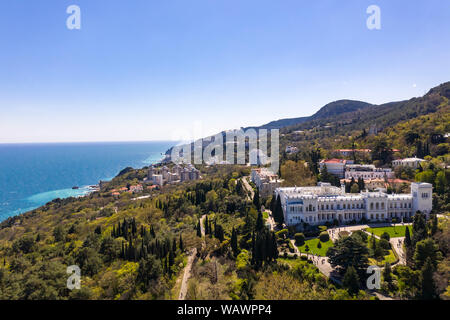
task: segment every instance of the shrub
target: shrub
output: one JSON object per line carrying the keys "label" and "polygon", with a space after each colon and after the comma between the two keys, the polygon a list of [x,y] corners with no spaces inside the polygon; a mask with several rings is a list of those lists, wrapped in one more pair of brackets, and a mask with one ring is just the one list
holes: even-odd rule
{"label": "shrub", "polygon": [[388,241],[385,239],[381,239],[379,242],[380,247],[386,250],[389,250],[390,249],[390,245],[389,241]]}
{"label": "shrub", "polygon": [[390,240],[390,235],[386,232],[384,232],[381,236],[381,237],[379,238],[384,239],[388,241]]}
{"label": "shrub", "polygon": [[354,237],[359,237],[363,240],[361,241],[367,242],[368,240],[368,234],[361,230],[356,230],[358,231],[354,231],[351,236]]}
{"label": "shrub", "polygon": [[330,237],[329,239],[329,235],[327,231],[324,231],[320,233],[319,238],[321,242],[325,242],[329,241]]}
{"label": "shrub", "polygon": [[294,237],[295,239],[295,241],[298,246],[302,246],[305,242],[305,237],[303,233],[296,233]]}

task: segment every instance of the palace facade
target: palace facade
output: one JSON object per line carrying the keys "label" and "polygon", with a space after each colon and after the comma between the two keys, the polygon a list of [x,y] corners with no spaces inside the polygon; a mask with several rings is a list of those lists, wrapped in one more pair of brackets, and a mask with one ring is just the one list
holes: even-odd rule
{"label": "palace facade", "polygon": [[358,221],[364,218],[370,221],[385,221],[394,218],[410,218],[419,210],[428,215],[432,209],[432,185],[428,183],[411,183],[411,193],[407,194],[388,194],[382,191],[370,192],[362,192],[358,194],[353,194],[345,193],[345,188],[339,188],[323,182],[320,186],[306,187],[276,188],[275,195],[280,197],[285,222],[288,226],[306,223],[313,225],[318,225],[337,220],[344,223],[349,222],[353,220]]}

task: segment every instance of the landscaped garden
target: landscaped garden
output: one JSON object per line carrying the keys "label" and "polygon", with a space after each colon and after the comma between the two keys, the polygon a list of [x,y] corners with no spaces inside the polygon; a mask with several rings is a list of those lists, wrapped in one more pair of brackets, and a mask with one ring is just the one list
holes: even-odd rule
{"label": "landscaped garden", "polygon": [[[333,246],[333,242],[330,240],[323,242],[318,238],[314,238],[312,239],[306,240],[302,246],[297,246],[300,252],[303,253],[308,253],[317,255],[322,256],[326,256],[326,253],[329,247]],[[319,242],[320,244],[320,249],[318,246]],[[309,250],[306,249],[308,248]]]}
{"label": "landscaped garden", "polygon": [[[370,233],[372,233],[373,232],[375,236],[381,237],[381,236],[384,232],[388,233],[391,238],[402,237],[406,236],[405,235],[405,230],[407,226],[389,226],[391,227],[386,227],[368,228],[364,230]],[[409,227],[411,233],[411,228],[409,225]]]}

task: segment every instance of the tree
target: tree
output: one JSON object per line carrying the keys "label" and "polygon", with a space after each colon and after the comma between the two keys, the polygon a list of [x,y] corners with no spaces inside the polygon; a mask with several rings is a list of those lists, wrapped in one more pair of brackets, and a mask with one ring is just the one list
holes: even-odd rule
{"label": "tree", "polygon": [[412,247],[415,248],[415,247],[418,242],[427,238],[427,227],[425,219],[425,215],[419,211],[414,215],[413,219],[412,234]]}
{"label": "tree", "polygon": [[391,162],[393,158],[393,154],[392,149],[388,147],[388,144],[386,139],[383,135],[382,137],[376,138],[375,143],[372,149],[371,153],[372,161],[379,160],[381,163],[383,165]]}
{"label": "tree", "polygon": [[253,204],[254,204],[258,212],[262,211],[261,210],[261,207],[259,191],[257,187],[256,190],[254,194],[253,200]]}
{"label": "tree", "polygon": [[359,193],[360,190],[358,185],[357,183],[353,183],[351,186],[350,191],[350,193]]}
{"label": "tree", "polygon": [[263,229],[264,227],[263,215],[262,214],[260,210],[258,213],[258,214],[256,222],[256,230],[259,231]]}
{"label": "tree", "polygon": [[438,254],[438,247],[431,238],[429,238],[424,240],[420,241],[416,244],[416,249],[414,255],[414,259],[415,265],[417,269],[421,269],[425,263],[427,259],[431,259],[430,260],[434,268],[437,266],[437,263],[440,258],[440,254]]}
{"label": "tree", "polygon": [[392,272],[390,263],[386,262],[385,265],[383,272],[383,277],[385,282],[390,283],[392,282]]}
{"label": "tree", "polygon": [[438,223],[437,214],[433,214],[432,217],[431,231],[431,235],[435,235],[438,229]]}
{"label": "tree", "polygon": [[390,241],[390,237],[389,233],[385,232],[381,235],[381,237],[379,238],[384,239],[387,241]]}
{"label": "tree", "polygon": [[303,246],[305,242],[305,237],[303,233],[296,233],[294,236],[295,241],[298,246]]}
{"label": "tree", "polygon": [[208,216],[206,216],[204,222],[204,229],[205,235],[208,235],[210,233],[209,228]]}
{"label": "tree", "polygon": [[284,179],[283,186],[302,186],[313,185],[317,182],[311,171],[304,161],[297,161],[288,160],[280,166],[281,175]]}
{"label": "tree", "polygon": [[432,260],[429,256],[421,270],[421,298],[424,299],[432,299],[436,298],[436,288],[434,283],[433,274],[435,270]]}
{"label": "tree", "polygon": [[234,227],[233,226],[231,239],[230,243],[232,250],[236,257],[239,252],[238,247],[237,234]]}
{"label": "tree", "polygon": [[329,241],[330,237],[329,239],[329,235],[327,231],[322,231],[319,236],[320,243],[321,242],[325,242]]}
{"label": "tree", "polygon": [[276,202],[274,215],[274,219],[277,224],[281,224],[284,222],[284,218],[283,211],[282,209],[280,196],[278,194]]}
{"label": "tree", "polygon": [[184,248],[183,239],[182,241],[182,236],[180,233],[179,242],[179,247],[181,252],[183,252]]}
{"label": "tree", "polygon": [[198,237],[202,237],[201,228],[201,222],[199,221],[196,228],[197,236]]}
{"label": "tree", "polygon": [[404,243],[407,248],[411,247],[411,243],[412,245],[409,229],[408,225],[405,229],[405,238]]}
{"label": "tree", "polygon": [[343,281],[343,285],[351,295],[356,295],[359,291],[359,278],[354,266],[349,266],[344,276]]}
{"label": "tree", "polygon": [[445,194],[448,182],[444,171],[439,171],[436,176],[435,183],[435,188],[437,193],[441,195],[444,194]]}
{"label": "tree", "polygon": [[327,252],[331,266],[337,269],[341,274],[345,274],[349,266],[353,266],[358,273],[362,276],[365,274],[368,264],[368,257],[369,251],[365,243],[357,236],[350,236],[341,238],[336,241],[334,246],[329,248]]}
{"label": "tree", "polygon": [[150,255],[145,259],[141,259],[139,263],[137,274],[136,282],[142,286],[142,291],[146,291],[151,282],[158,279],[162,274],[162,268],[160,260],[156,259],[154,255]]}
{"label": "tree", "polygon": [[272,213],[274,213],[276,204],[276,197],[273,195],[272,194],[270,205],[270,209]]}

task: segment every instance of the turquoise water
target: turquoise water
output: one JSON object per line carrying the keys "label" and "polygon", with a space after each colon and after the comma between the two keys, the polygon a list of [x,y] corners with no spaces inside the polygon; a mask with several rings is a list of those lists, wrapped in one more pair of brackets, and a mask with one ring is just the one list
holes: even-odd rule
{"label": "turquoise water", "polygon": [[[174,144],[173,142],[114,142],[109,143],[78,143],[26,144],[0,144],[0,221],[12,216],[35,209],[56,198],[65,198],[75,196],[81,196],[87,194],[90,190],[87,186],[97,184],[99,180],[110,180],[119,172],[126,167],[140,168],[161,160],[164,152]],[[80,189],[71,189],[77,185]]]}

